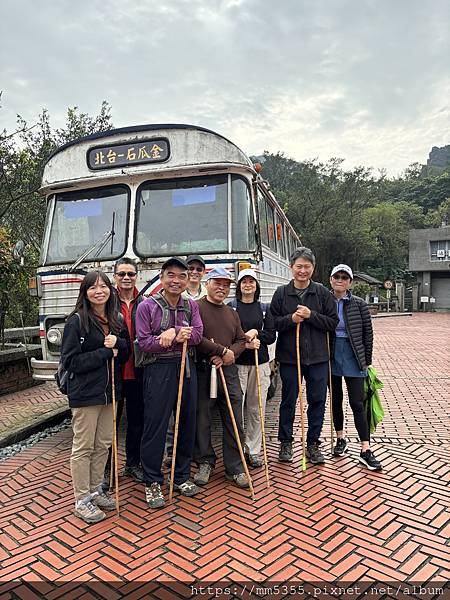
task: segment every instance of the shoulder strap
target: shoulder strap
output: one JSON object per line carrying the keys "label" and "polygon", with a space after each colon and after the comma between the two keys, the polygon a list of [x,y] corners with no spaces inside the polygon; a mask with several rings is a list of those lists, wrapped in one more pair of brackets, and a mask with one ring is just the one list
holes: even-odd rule
{"label": "shoulder strap", "polygon": [[235,298],[233,298],[228,304],[232,309],[237,310],[237,299]]}

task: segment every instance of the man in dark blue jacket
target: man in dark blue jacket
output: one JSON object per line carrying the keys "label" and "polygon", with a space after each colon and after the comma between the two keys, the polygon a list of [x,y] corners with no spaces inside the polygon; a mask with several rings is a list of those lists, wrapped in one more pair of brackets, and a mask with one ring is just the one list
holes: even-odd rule
{"label": "man in dark blue jacket", "polygon": [[294,251],[290,258],[290,263],[293,279],[286,285],[278,287],[273,297],[270,308],[278,334],[276,358],[280,364],[280,373],[282,381],[282,400],[280,406],[279,429],[278,438],[280,442],[279,460],[283,462],[292,462],[293,425],[295,414],[296,402],[299,390],[297,370],[296,327],[300,322],[300,359],[302,376],[306,380],[308,429],[307,436],[307,454],[311,463],[320,464],[325,461],[320,449],[320,435],[322,429],[325,409],[328,375],[328,355],[327,332],[334,332],[338,322],[338,317],[333,296],[324,286],[311,280],[315,265],[315,256],[309,248],[301,247]]}

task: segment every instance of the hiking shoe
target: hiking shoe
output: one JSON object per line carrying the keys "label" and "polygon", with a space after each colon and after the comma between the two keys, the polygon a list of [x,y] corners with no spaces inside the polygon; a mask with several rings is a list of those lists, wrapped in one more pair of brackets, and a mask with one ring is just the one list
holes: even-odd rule
{"label": "hiking shoe", "polygon": [[280,447],[279,453],[279,457],[278,457],[280,462],[291,462],[293,458],[293,455],[292,442],[281,442]]}
{"label": "hiking shoe", "polygon": [[241,488],[248,488],[249,486],[249,482],[246,474],[244,473],[240,473],[238,474],[231,475],[227,474],[225,475],[226,479],[233,482],[235,485]]}
{"label": "hiking shoe", "polygon": [[336,444],[333,449],[333,456],[337,457],[343,455],[347,452],[348,448],[348,441],[345,437],[343,438],[337,438],[337,440]]}
{"label": "hiking shoe", "polygon": [[205,462],[200,464],[198,472],[194,476],[194,482],[198,485],[202,486],[207,484],[213,469],[213,466],[209,463]]}
{"label": "hiking shoe", "polygon": [[104,491],[102,487],[100,486],[99,490],[95,493],[92,494],[92,503],[96,505],[98,508],[109,511],[116,509],[116,504],[114,499],[108,493]]}
{"label": "hiking shoe", "polygon": [[246,456],[246,461],[249,466],[253,468],[258,468],[262,466],[263,462],[259,454],[249,454],[247,455]]}
{"label": "hiking shoe", "polygon": [[123,471],[123,475],[126,476],[131,477],[135,481],[138,483],[143,483],[144,481],[144,474],[142,469],[143,468],[138,465],[135,465],[131,466],[126,466]]}
{"label": "hiking shoe", "polygon": [[320,450],[319,444],[320,443],[316,442],[314,444],[308,445],[306,450],[306,454],[312,464],[321,464],[325,463],[325,460],[323,455]]}
{"label": "hiking shoe", "polygon": [[170,468],[172,463],[172,454],[165,454],[163,460],[163,464],[162,462],[163,467]]}
{"label": "hiking shoe", "polygon": [[[108,491],[110,488],[110,484],[111,472],[109,468],[105,468],[103,481],[101,485],[102,485],[103,492],[104,491]],[[113,485],[114,487],[114,483],[113,481]]]}
{"label": "hiking shoe", "polygon": [[90,497],[80,500],[78,500],[75,504],[74,514],[81,519],[87,523],[91,524],[99,522],[106,518],[106,514],[97,506],[91,501],[91,495]]}
{"label": "hiking shoe", "polygon": [[161,508],[165,506],[165,501],[162,492],[160,484],[156,482],[154,482],[145,487],[145,493],[147,505],[151,508]]}
{"label": "hiking shoe", "polygon": [[183,495],[187,497],[191,497],[201,492],[201,490],[193,481],[187,480],[180,484],[174,484],[173,488],[178,491]]}
{"label": "hiking shoe", "polygon": [[378,471],[382,471],[382,465],[375,457],[374,453],[370,449],[363,452],[361,452],[359,458],[359,462],[365,465],[369,470]]}

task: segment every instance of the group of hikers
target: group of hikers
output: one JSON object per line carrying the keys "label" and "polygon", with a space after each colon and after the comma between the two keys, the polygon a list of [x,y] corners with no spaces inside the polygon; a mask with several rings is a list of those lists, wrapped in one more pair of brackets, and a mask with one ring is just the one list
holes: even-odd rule
{"label": "group of hikers", "polygon": [[[349,266],[341,263],[331,270],[330,289],[312,280],[316,260],[311,250],[301,246],[290,257],[292,281],[277,288],[270,304],[260,302],[260,285],[255,271],[249,268],[239,271],[234,299],[228,299],[233,278],[229,271],[219,266],[207,272],[202,256],[172,257],[161,266],[160,291],[145,298],[136,288],[137,266],[135,261],[124,256],[114,266],[114,287],[106,274],[99,270],[90,271],[82,281],[75,309],[67,320],[63,336],[61,362],[68,374],[67,393],[72,414],[73,439],[71,469],[75,499],[75,514],[89,524],[100,521],[117,506],[107,487],[113,431],[125,405],[127,419],[125,475],[144,485],[147,505],[153,509],[165,506],[162,485],[164,481],[163,469],[171,460],[176,436],[172,488],[185,496],[194,496],[208,483],[217,461],[211,437],[213,407],[217,404],[223,428],[222,447],[226,479],[241,488],[249,487],[248,468],[261,468],[262,424],[271,377],[268,347],[276,341],[276,357],[283,386],[279,413],[279,462],[293,461],[293,426],[301,378],[306,383],[307,415],[306,455],[312,465],[325,463],[320,444],[328,385],[332,386],[332,404],[336,441],[332,455],[341,456],[349,449],[344,426],[342,381],[344,377],[349,399],[361,445],[360,462],[372,471],[383,468],[371,450],[368,417],[363,405],[365,376],[372,361],[373,331],[367,303],[350,293],[354,273]],[[117,399],[117,415],[113,415],[112,396]],[[173,419],[180,399],[179,418]],[[192,462],[198,467],[191,479]]]}

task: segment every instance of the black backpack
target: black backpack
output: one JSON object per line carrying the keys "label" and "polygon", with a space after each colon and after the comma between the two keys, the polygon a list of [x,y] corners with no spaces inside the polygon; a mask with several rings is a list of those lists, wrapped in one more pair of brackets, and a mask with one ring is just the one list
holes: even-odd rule
{"label": "black backpack", "polygon": [[[57,370],[54,376],[57,386],[59,390],[62,394],[67,395],[68,393],[68,383],[69,379],[73,378],[73,373],[69,372],[63,365],[62,360],[60,359]],[[80,321],[80,328],[81,326],[81,319],[79,313],[76,313]],[[80,343],[82,344],[84,341],[84,337],[80,337]]]}

